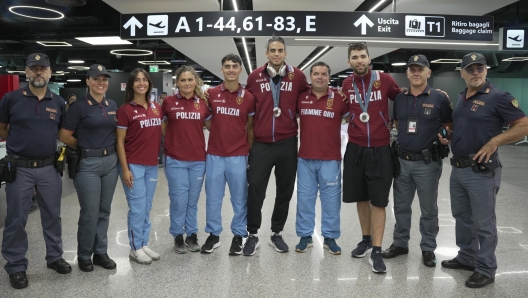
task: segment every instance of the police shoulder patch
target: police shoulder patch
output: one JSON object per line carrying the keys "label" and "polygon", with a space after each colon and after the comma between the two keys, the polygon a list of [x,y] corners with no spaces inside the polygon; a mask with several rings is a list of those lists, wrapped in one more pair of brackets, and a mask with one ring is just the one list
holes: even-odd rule
{"label": "police shoulder patch", "polygon": [[511,102],[511,103],[515,108],[519,108],[519,103],[517,99],[513,99]]}

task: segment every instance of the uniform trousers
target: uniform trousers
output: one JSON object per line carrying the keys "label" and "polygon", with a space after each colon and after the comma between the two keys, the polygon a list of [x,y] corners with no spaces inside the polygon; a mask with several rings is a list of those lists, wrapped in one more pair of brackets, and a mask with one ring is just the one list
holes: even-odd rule
{"label": "uniform trousers", "polygon": [[320,190],[321,207],[322,211],[321,220],[321,229],[323,237],[336,239],[340,237],[341,184],[341,161],[335,160],[318,160],[298,158],[297,177],[297,199],[296,230],[297,236],[302,237],[312,236],[315,225],[315,212],[317,193]]}
{"label": "uniform trousers", "polygon": [[62,182],[60,175],[52,165],[39,168],[26,168],[18,167],[15,181],[10,183],[6,183],[5,189],[6,193],[7,212],[5,220],[5,225],[3,233],[2,250],[2,254],[7,262],[4,267],[8,274],[11,274],[22,271],[26,271],[28,266],[28,260],[25,256],[28,249],[28,240],[25,228],[27,222],[28,214],[35,188],[37,192],[37,200],[40,210],[41,221],[46,248],[46,263],[52,263],[62,258],[63,250],[63,246],[61,237],[62,231],[60,212],[61,208]]}
{"label": "uniform trousers", "polygon": [[234,214],[231,223],[231,232],[236,236],[247,237],[246,224],[247,226],[247,156],[230,156],[226,157],[208,154],[206,158],[206,177],[205,181],[206,199],[206,223],[205,232],[210,233],[218,237],[222,231],[222,216],[221,218],[222,203],[225,193],[225,189],[226,181],[228,186],[231,197],[230,199]]}
{"label": "uniform trousers", "polygon": [[76,189],[80,206],[80,212],[77,237],[78,243],[77,255],[79,260],[85,261],[91,259],[92,254],[106,254],[108,245],[107,233],[108,229],[111,210],[111,206],[118,177],[117,162],[117,155],[116,153],[103,157],[88,157],[81,159],[79,166],[79,170],[74,181],[74,185]]}
{"label": "uniform trousers", "polygon": [[[132,250],[139,250],[144,246],[148,246],[150,232],[151,230],[150,213],[152,206],[153,200],[158,178],[158,165],[152,166],[133,164],[128,165],[133,177],[133,183],[131,189],[122,181],[123,187],[129,208],[127,218],[129,243]],[[119,174],[122,175],[122,171],[119,166]]]}
{"label": "uniform trousers", "polygon": [[496,207],[496,194],[499,192],[502,170],[501,166],[486,174],[473,172],[472,167],[462,168],[452,167],[450,182],[451,208],[452,214],[456,221],[456,244],[460,249],[456,258],[461,263],[465,265],[475,267],[475,271],[490,277],[494,277],[496,272],[497,266],[495,251],[498,242],[495,207]]}
{"label": "uniform trousers", "polygon": [[411,206],[417,191],[421,212],[419,228],[420,226],[421,239],[420,246],[422,251],[433,251],[437,248],[436,239],[439,230],[438,223],[438,209],[437,202],[439,181],[442,171],[442,161],[433,161],[426,165],[423,160],[411,161],[399,158],[401,169],[400,175],[394,179],[393,185],[395,222],[393,237],[393,245],[401,247],[407,248],[410,235],[412,212]]}
{"label": "uniform trousers", "polygon": [[198,202],[203,183],[205,171],[205,161],[182,161],[166,156],[165,163],[165,174],[168,182],[170,203],[170,225],[169,232],[174,237],[185,233],[189,236],[198,232],[197,214],[198,210]]}

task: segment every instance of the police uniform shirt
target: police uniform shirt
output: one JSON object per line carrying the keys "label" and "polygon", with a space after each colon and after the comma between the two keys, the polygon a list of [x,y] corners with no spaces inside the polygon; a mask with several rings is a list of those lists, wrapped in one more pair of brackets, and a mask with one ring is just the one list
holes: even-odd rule
{"label": "police uniform shirt", "polygon": [[211,116],[211,112],[206,102],[196,96],[189,98],[184,97],[179,91],[175,96],[167,96],[164,101],[161,107],[164,118],[167,123],[164,145],[164,153],[168,156],[174,159],[184,161],[205,161],[206,157],[204,132],[203,134],[204,121],[209,120]]}
{"label": "police uniform shirt", "polygon": [[9,131],[7,140],[7,153],[18,155],[23,157],[44,158],[52,156],[57,151],[57,136],[64,118],[65,112],[65,102],[63,98],[58,95],[53,93],[47,88],[44,98],[40,101],[37,96],[32,94],[28,85],[26,87],[7,93],[0,102],[0,122],[9,124]]}
{"label": "police uniform shirt", "polygon": [[211,122],[211,129],[209,137],[207,152],[209,154],[220,156],[247,156],[249,151],[249,145],[247,139],[247,120],[249,116],[254,116],[255,112],[255,100],[254,96],[240,85],[237,91],[231,92],[225,87],[223,82],[221,85],[209,90],[209,95],[210,107],[212,115]]}
{"label": "police uniform shirt", "polygon": [[475,154],[492,138],[502,133],[503,124],[512,122],[525,117],[525,113],[519,108],[519,102],[510,93],[500,90],[494,86],[487,80],[483,87],[474,95],[466,100],[467,88],[462,91],[459,95],[458,101],[453,112],[453,131],[451,143],[451,148],[454,155],[462,158],[466,158],[471,154]]}
{"label": "police uniform shirt", "polygon": [[[431,88],[428,84],[423,92],[416,97],[409,91],[403,92],[397,95],[394,102],[393,116],[394,120],[398,121],[398,134],[397,138],[400,149],[406,152],[421,154],[423,149],[433,149],[433,142],[438,140],[438,133],[442,123],[448,123],[452,122],[452,110],[449,99],[442,93]],[[409,132],[409,119],[414,120],[413,118],[417,118],[416,129],[414,133]]]}
{"label": "police uniform shirt", "polygon": [[297,104],[297,111],[300,121],[300,146],[298,156],[304,159],[329,160],[341,160],[341,120],[350,114],[348,103],[345,102],[344,97],[334,90],[328,87],[328,93],[318,99],[312,92],[311,88],[299,94]]}
{"label": "police uniform shirt", "polygon": [[115,131],[117,124],[117,104],[112,100],[104,98],[99,104],[89,93],[84,98],[79,99],[72,104],[68,110],[66,116],[63,126],[64,129],[74,132],[74,135],[77,139],[78,147],[85,149],[99,149],[109,147],[115,145]]}
{"label": "police uniform shirt", "polygon": [[154,166],[158,165],[158,155],[161,145],[161,124],[163,117],[159,104],[153,101],[149,101],[146,110],[143,106],[131,101],[130,103],[122,105],[118,110],[117,115],[118,121],[117,128],[126,129],[126,136],[124,142],[124,146],[126,155],[127,163],[149,166]]}

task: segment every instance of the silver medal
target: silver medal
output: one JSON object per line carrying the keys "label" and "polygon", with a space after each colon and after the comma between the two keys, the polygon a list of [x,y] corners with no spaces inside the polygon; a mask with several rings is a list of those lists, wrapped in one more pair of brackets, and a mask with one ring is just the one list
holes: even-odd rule
{"label": "silver medal", "polygon": [[275,107],[273,110],[273,113],[275,117],[279,117],[281,115],[281,111],[279,107]]}
{"label": "silver medal", "polygon": [[370,118],[369,114],[365,112],[361,113],[359,117],[360,117],[360,121],[364,123],[368,122]]}

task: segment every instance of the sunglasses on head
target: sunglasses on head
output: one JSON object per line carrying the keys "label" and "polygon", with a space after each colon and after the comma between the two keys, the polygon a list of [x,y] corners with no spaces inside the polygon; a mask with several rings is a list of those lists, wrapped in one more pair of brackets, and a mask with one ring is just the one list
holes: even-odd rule
{"label": "sunglasses on head", "polygon": [[361,46],[365,46],[368,44],[365,42],[352,42],[348,44],[350,45],[348,46],[357,46],[357,45]]}
{"label": "sunglasses on head", "polygon": [[468,74],[473,74],[476,69],[478,73],[483,73],[486,68],[486,66],[482,65],[478,66],[469,66],[464,69],[464,71]]}

